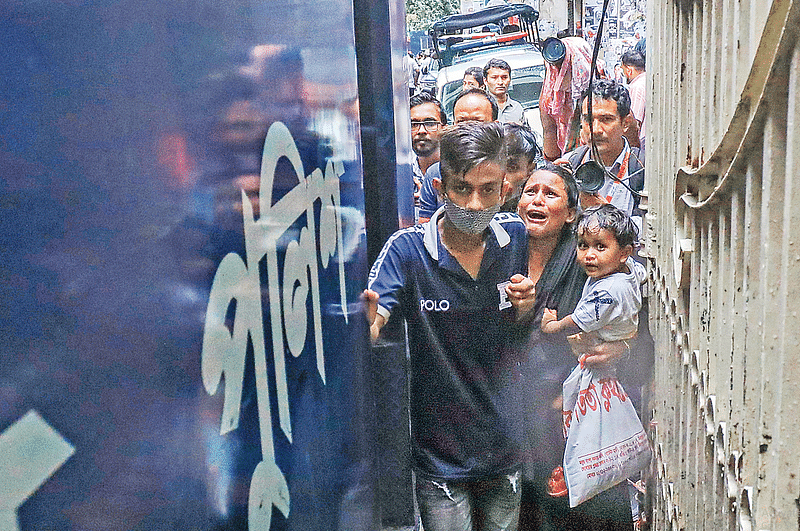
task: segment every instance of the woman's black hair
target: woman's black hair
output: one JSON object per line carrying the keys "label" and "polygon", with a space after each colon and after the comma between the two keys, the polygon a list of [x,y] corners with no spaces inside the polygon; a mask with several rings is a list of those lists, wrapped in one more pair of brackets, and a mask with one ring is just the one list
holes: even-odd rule
{"label": "woman's black hair", "polygon": [[480,88],[485,87],[485,83],[483,69],[479,67],[471,67],[466,69],[462,78],[468,75],[472,76],[478,84]]}

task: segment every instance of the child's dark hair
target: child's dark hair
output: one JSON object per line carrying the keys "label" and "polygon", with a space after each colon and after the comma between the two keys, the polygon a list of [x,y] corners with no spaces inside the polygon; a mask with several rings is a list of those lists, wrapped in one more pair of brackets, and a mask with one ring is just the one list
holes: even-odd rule
{"label": "child's dark hair", "polygon": [[604,204],[598,206],[592,207],[584,211],[580,216],[577,223],[577,233],[579,238],[584,233],[596,224],[597,228],[607,230],[613,235],[620,247],[624,247],[629,245],[634,246],[638,239],[638,230],[635,224],[627,214],[611,204]]}

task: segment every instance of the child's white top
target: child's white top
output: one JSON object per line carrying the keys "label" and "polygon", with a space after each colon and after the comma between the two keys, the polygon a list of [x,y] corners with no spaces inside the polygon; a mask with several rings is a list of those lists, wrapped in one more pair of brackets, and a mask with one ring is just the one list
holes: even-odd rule
{"label": "child's white top", "polygon": [[581,298],[572,315],[573,320],[579,328],[585,332],[598,332],[598,336],[604,341],[613,341],[629,339],[635,336],[638,328],[638,315],[642,302],[641,284],[646,280],[646,269],[632,258],[628,258],[626,262],[629,273],[618,272],[599,279],[590,278],[586,281]]}

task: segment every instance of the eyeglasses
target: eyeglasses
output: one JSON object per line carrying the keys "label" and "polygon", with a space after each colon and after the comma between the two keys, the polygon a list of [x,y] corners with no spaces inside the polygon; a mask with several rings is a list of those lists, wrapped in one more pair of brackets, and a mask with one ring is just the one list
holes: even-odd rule
{"label": "eyeglasses", "polygon": [[439,121],[433,120],[428,120],[424,121],[411,121],[411,130],[419,130],[423,125],[427,131],[431,131],[438,130],[441,124]]}

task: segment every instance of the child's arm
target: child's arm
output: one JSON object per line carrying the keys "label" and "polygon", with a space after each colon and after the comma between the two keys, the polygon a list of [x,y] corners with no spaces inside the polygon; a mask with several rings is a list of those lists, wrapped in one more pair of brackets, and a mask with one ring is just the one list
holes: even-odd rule
{"label": "child's arm", "polygon": [[581,330],[574,321],[571,314],[559,320],[557,316],[556,310],[549,309],[545,308],[543,313],[541,325],[541,330],[546,333],[550,334],[558,332],[565,332],[569,334],[581,332]]}

